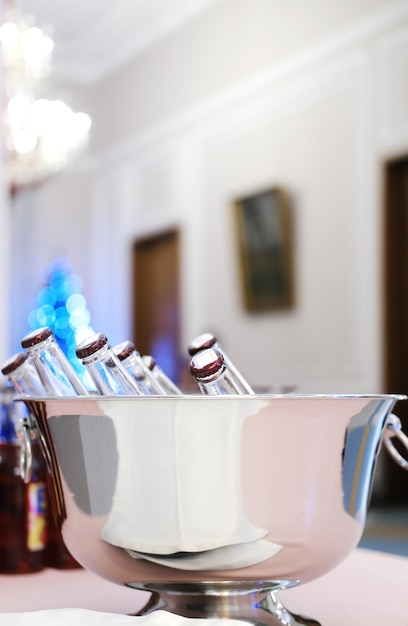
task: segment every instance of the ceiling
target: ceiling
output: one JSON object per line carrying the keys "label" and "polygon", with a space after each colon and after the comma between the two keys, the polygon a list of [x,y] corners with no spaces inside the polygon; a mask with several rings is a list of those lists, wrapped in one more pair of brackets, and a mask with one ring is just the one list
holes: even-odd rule
{"label": "ceiling", "polygon": [[53,55],[53,68],[56,73],[68,79],[84,82],[94,82],[99,80],[179,26],[219,0],[71,0],[64,2],[57,0],[17,0],[17,7],[21,15],[30,15],[34,17],[36,25],[43,29],[50,26],[55,45]]}

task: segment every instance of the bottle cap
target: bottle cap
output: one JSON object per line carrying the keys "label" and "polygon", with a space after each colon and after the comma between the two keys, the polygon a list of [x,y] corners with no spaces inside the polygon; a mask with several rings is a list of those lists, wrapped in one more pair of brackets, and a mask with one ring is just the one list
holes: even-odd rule
{"label": "bottle cap", "polygon": [[44,327],[35,330],[29,333],[21,339],[21,344],[23,348],[28,348],[37,345],[41,343],[53,335],[53,330],[49,327]]}
{"label": "bottle cap", "polygon": [[188,349],[189,355],[193,356],[197,353],[202,350],[208,349],[213,347],[217,341],[217,339],[214,334],[209,333],[205,333],[198,336],[189,344]]}
{"label": "bottle cap", "polygon": [[107,345],[108,341],[107,336],[102,333],[97,333],[92,335],[83,341],[77,346],[76,350],[76,354],[79,359],[83,359],[90,356],[94,354],[100,350]]}
{"label": "bottle cap", "polygon": [[194,355],[189,364],[190,372],[197,378],[206,378],[215,374],[222,369],[224,363],[224,359],[221,353],[214,349],[210,348],[201,351]]}
{"label": "bottle cap", "polygon": [[153,356],[149,355],[143,355],[142,358],[143,361],[149,370],[151,371],[155,368],[156,364],[156,361]]}
{"label": "bottle cap", "polygon": [[128,340],[114,346],[113,351],[120,361],[122,361],[129,357],[132,353],[137,353],[136,347],[134,343]]}
{"label": "bottle cap", "polygon": [[8,375],[17,369],[26,361],[28,357],[27,353],[20,352],[15,354],[5,361],[1,367],[1,371],[3,375],[7,376]]}

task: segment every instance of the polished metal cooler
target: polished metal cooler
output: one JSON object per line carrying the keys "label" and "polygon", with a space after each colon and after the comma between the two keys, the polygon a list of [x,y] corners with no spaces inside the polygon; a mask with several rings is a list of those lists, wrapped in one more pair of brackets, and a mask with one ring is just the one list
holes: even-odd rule
{"label": "polished metal cooler", "polygon": [[[391,412],[403,395],[272,395],[208,397],[187,395],[170,397],[108,397],[44,398],[25,400],[31,416],[31,427],[39,430],[48,467],[54,507],[66,545],[83,567],[112,582],[153,592],[144,613],[160,608],[188,617],[227,617],[259,624],[281,625],[318,624],[314,619],[292,615],[280,602],[278,590],[316,579],[338,565],[359,543],[364,527],[376,461],[382,441],[392,448],[392,436],[401,433],[398,420]],[[396,461],[405,462],[396,452]]]}

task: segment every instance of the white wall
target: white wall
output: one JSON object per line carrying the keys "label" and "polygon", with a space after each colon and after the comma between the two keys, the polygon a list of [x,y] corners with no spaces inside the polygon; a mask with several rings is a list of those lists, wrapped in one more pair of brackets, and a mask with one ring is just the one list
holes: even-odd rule
{"label": "white wall", "polygon": [[[27,320],[28,314],[33,307],[40,288],[45,284],[48,278],[49,265],[56,257],[65,256],[71,260],[72,271],[83,277],[88,276],[88,249],[94,245],[90,241],[92,235],[89,226],[90,186],[89,176],[84,172],[67,170],[63,175],[52,178],[35,191],[29,190],[19,192],[12,201],[11,212],[13,225],[10,240],[12,263],[10,269],[11,330],[9,340],[9,351],[14,353],[21,349],[20,339],[29,329]],[[87,284],[83,284],[83,293],[86,297]]]}
{"label": "white wall", "polygon": [[[5,189],[4,180],[3,155],[3,142],[0,141],[0,362],[2,362],[9,356],[9,334],[10,330],[9,315],[9,287],[10,265],[10,213],[7,195]],[[3,2],[0,0],[0,17],[3,13]],[[2,106],[3,94],[0,92],[0,107]],[[0,70],[0,83],[2,78]],[[0,139],[2,134],[0,129]]]}
{"label": "white wall", "polygon": [[[278,30],[283,51],[262,47],[257,60],[245,50],[245,38],[228,38],[231,71],[228,75],[222,37],[210,37],[228,27],[225,12],[232,4],[226,0],[195,23],[103,83],[89,87],[93,94],[94,139],[91,171],[66,173],[37,192],[25,194],[15,215],[14,254],[20,280],[25,266],[24,290],[18,289],[12,303],[19,315],[37,290],[41,266],[64,248],[82,276],[94,327],[107,333],[113,343],[130,336],[130,247],[135,238],[175,225],[182,231],[182,349],[197,333],[215,329],[228,353],[254,384],[277,386],[297,382],[306,392],[377,392],[382,390],[381,163],[385,158],[408,151],[408,2],[353,2],[353,12],[339,16],[337,29],[326,11],[326,36],[311,19],[304,23],[304,38],[285,38],[284,28]],[[291,312],[248,314],[241,306],[230,203],[236,196],[277,184],[285,185],[293,200],[296,234],[297,305]],[[206,66],[202,57],[203,79],[189,57],[192,30],[210,45],[214,67]],[[254,21],[253,3],[237,0],[240,29]],[[270,3],[258,2],[257,24],[272,18]],[[184,92],[180,87],[186,64],[189,69]],[[150,90],[141,90],[152,67]],[[216,69],[217,51],[225,66]],[[19,327],[14,324],[13,337],[17,342]],[[169,77],[175,77],[174,94]]]}
{"label": "white wall", "polygon": [[[6,195],[0,190],[0,361],[3,362],[9,355],[9,331],[10,327],[9,318],[9,287],[10,265],[9,261],[10,257],[9,253],[10,249],[9,245],[10,235],[10,213]],[[2,173],[0,173],[0,182],[2,178]],[[3,189],[1,183],[0,188]]]}

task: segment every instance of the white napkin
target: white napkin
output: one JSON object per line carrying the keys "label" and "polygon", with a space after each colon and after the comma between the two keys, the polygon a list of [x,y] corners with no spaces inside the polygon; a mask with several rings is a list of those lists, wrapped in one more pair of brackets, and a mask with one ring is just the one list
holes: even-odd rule
{"label": "white napkin", "polygon": [[192,619],[183,617],[161,610],[157,610],[150,614],[138,617],[114,614],[75,608],[59,609],[17,613],[0,613],[0,626],[71,626],[75,624],[79,626],[133,626],[169,626],[229,626],[247,626],[247,623],[240,620],[210,619]]}
{"label": "white napkin", "polygon": [[237,569],[254,565],[264,561],[278,553],[283,546],[261,539],[251,542],[232,545],[201,552],[177,554],[166,556],[153,555],[144,553],[140,554],[134,551],[127,551],[134,558],[141,558],[164,566],[187,571]]}
{"label": "white napkin", "polygon": [[242,427],[247,411],[253,413],[265,405],[261,399],[255,410],[254,404],[237,401],[199,403],[185,399],[175,402],[168,402],[163,398],[153,402],[138,400],[136,415],[134,403],[108,402],[98,400],[99,407],[113,419],[119,456],[116,483],[111,510],[101,535],[105,541],[128,550],[162,556],[180,552],[199,552],[258,540],[266,536],[267,530],[255,526],[246,518],[242,509],[241,476],[241,447]]}

